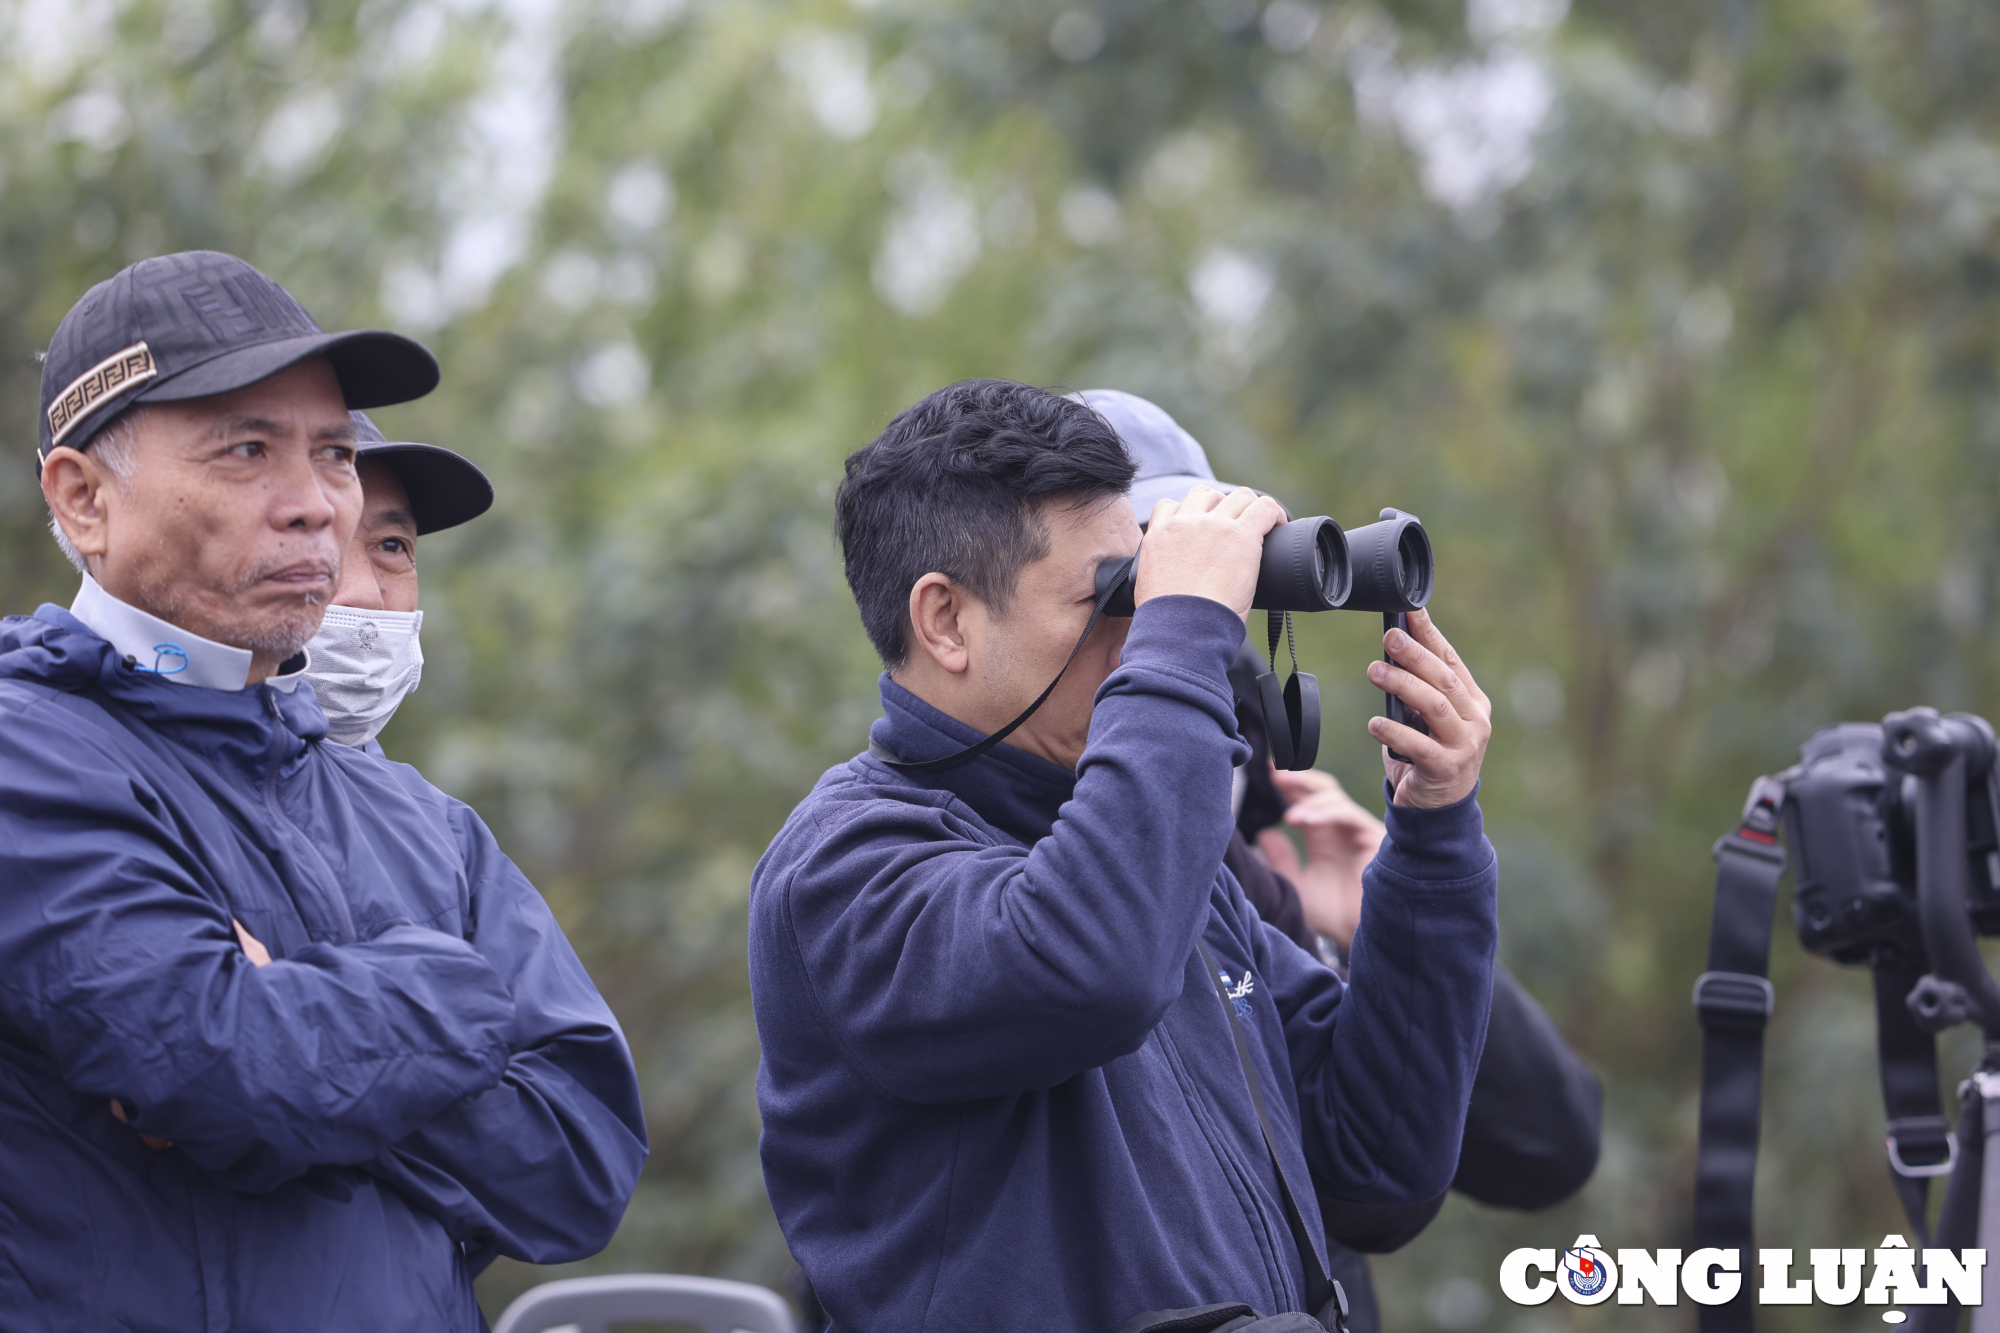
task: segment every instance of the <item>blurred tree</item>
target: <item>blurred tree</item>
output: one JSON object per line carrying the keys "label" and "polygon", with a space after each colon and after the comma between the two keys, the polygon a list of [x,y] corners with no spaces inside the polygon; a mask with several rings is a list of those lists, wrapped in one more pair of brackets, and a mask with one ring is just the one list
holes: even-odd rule
{"label": "blurred tree", "polygon": [[[627,1026],[646,1081],[656,1153],[623,1232],[591,1269],[673,1268],[775,1280],[785,1264],[755,1162],[754,1045],[742,959],[743,883],[764,842],[818,771],[855,750],[873,713],[872,662],[840,580],[827,514],[840,459],[922,392],[969,374],[1127,388],[1159,398],[1207,442],[1221,472],[1355,524],[1392,502],[1427,518],[1440,551],[1439,615],[1500,706],[1483,799],[1505,867],[1503,950],[1607,1077],[1605,1162],[1583,1200],[1527,1225],[1462,1203],[1379,1272],[1395,1327],[1560,1327],[1576,1310],[1494,1308],[1497,1258],[1528,1232],[1542,1245],[1591,1229],[1612,1246],[1685,1243],[1698,1038],[1686,1003],[1708,922],[1708,847],[1753,774],[1783,767],[1811,728],[1918,702],[1993,710],[2000,301],[2000,12],[1976,0],[1715,0],[1666,6],[1605,0],[1427,0],[1319,5],[1303,0],[869,0],[367,0],[0,0],[0,381],[27,453],[38,347],[77,293],[133,257],[201,244],[240,252],[289,285],[329,326],[385,321],[429,336],[447,368],[439,395],[381,415],[390,432],[454,444],[492,471],[502,496],[492,516],[425,546],[428,679],[386,742],[483,812],[551,901]],[[1865,980],[1799,956],[1781,929],[1760,1218],[1776,1244],[1869,1244],[1900,1225],[1880,1165]],[[1318,617],[1301,641],[1334,710],[1331,763],[1355,780],[1375,768],[1361,728],[1375,628],[1361,617]],[[0,578],[13,610],[70,594],[28,467],[0,471]],[[481,1284],[490,1309],[542,1275],[502,1263]],[[1666,1312],[1620,1310],[1631,1327],[1680,1327]]]}

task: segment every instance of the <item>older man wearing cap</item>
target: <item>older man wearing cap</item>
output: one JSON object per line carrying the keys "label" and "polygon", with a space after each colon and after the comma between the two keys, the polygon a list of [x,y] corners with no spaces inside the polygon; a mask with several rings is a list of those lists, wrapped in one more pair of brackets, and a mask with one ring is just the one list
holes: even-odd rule
{"label": "older man wearing cap", "polygon": [[[1468,1109],[1454,1188],[1488,1206],[1530,1210],[1549,1207],[1581,1189],[1598,1158],[1602,1093],[1596,1077],[1569,1048],[1539,1004],[1496,962],[1491,1017]],[[1310,952],[1320,952],[1322,940],[1343,956],[1351,947],[1361,913],[1363,871],[1386,836],[1383,824],[1344,792],[1336,779],[1322,772],[1278,772],[1271,769],[1260,706],[1236,670],[1238,724],[1254,754],[1237,772],[1238,828],[1224,860],[1261,916]],[[1139,466],[1128,497],[1142,524],[1160,499],[1178,499],[1197,484],[1221,489],[1202,446],[1159,405],[1121,390],[1097,389],[1077,395],[1108,420]],[[1365,1259],[1333,1238],[1329,1263],[1351,1299],[1350,1333],[1375,1333],[1381,1325]],[[1442,1206],[1442,1197],[1402,1219],[1401,1225],[1360,1242],[1374,1251],[1395,1248],[1417,1235]],[[1309,854],[1303,861],[1279,825],[1299,829]],[[1265,668],[1252,647],[1245,647],[1251,677]]]}
{"label": "older man wearing cap", "polygon": [[422,347],[390,332],[324,333],[278,285],[233,257],[197,251],[137,263],[88,292],[58,327],[43,370],[41,481],[61,543],[85,572],[75,604],[0,623],[0,1031],[0,1327],[12,1330],[474,1330],[482,1327],[471,1278],[497,1252],[544,1260],[580,1257],[603,1246],[618,1222],[646,1150],[636,1080],[622,1035],[543,903],[474,814],[401,766],[326,740],[326,716],[301,680],[363,505],[350,412],[428,393],[438,369]]}
{"label": "older man wearing cap", "polygon": [[363,490],[363,510],[342,566],[341,581],[319,631],[310,644],[307,676],[327,715],[330,740],[382,753],[375,738],[420,681],[422,664],[417,538],[465,523],[485,512],[493,502],[492,484],[472,462],[439,445],[387,441],[366,414],[356,411],[357,467]]}

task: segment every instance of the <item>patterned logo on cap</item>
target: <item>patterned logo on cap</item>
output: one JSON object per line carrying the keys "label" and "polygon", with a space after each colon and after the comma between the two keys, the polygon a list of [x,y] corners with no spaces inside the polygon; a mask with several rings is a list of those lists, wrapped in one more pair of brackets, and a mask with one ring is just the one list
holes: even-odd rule
{"label": "patterned logo on cap", "polygon": [[135,384],[156,377],[158,370],[148,345],[142,341],[106,358],[73,381],[49,408],[47,414],[51,432],[51,447],[59,444],[72,429],[108,398]]}
{"label": "patterned logo on cap", "polygon": [[222,342],[264,331],[270,326],[271,293],[260,290],[257,285],[239,278],[234,284],[225,279],[202,283],[182,289],[181,295],[214,339]]}

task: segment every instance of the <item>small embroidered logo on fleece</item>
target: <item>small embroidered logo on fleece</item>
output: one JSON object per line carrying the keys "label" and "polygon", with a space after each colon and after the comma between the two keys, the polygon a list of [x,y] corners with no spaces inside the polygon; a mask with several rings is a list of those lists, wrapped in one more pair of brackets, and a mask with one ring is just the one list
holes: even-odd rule
{"label": "small embroidered logo on fleece", "polygon": [[1250,1018],[1252,1011],[1249,997],[1253,993],[1255,984],[1254,974],[1246,970],[1239,982],[1232,982],[1230,975],[1225,971],[1218,971],[1218,975],[1238,1016],[1244,1019]]}

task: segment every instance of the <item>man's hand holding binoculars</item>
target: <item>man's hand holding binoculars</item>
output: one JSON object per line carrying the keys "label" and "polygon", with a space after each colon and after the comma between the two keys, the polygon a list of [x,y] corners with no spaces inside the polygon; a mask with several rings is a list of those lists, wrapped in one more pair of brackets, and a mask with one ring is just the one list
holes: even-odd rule
{"label": "man's hand holding binoculars", "polygon": [[[1390,628],[1383,638],[1391,662],[1371,662],[1368,672],[1371,683],[1397,698],[1424,719],[1429,736],[1382,716],[1369,720],[1370,734],[1384,746],[1384,762],[1397,805],[1423,809],[1440,808],[1463,800],[1476,787],[1491,731],[1492,705],[1463,662],[1423,609],[1408,613],[1409,632]],[[1391,751],[1406,758],[1391,758]]]}
{"label": "man's hand holding binoculars", "polygon": [[1198,484],[1180,501],[1164,499],[1155,504],[1137,564],[1134,603],[1141,604],[1153,597],[1179,594],[1205,597],[1229,607],[1240,618],[1247,618],[1257,583],[1266,534],[1287,520],[1279,502],[1243,487],[1224,495]]}
{"label": "man's hand holding binoculars", "polygon": [[[1491,703],[1424,609],[1407,612],[1408,631],[1391,628],[1383,638],[1390,661],[1370,664],[1369,680],[1424,720],[1430,735],[1383,716],[1369,721],[1370,734],[1384,746],[1384,761],[1396,804],[1411,808],[1441,808],[1466,798],[1476,786],[1491,730]],[[1197,485],[1180,501],[1161,499],[1153,509],[1134,574],[1133,605],[1157,596],[1177,594],[1201,596],[1219,602],[1247,621],[1266,553],[1266,537],[1288,519],[1278,502],[1244,487],[1225,494]],[[1421,580],[1426,597],[1430,583],[1426,565]]]}

